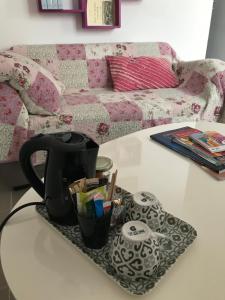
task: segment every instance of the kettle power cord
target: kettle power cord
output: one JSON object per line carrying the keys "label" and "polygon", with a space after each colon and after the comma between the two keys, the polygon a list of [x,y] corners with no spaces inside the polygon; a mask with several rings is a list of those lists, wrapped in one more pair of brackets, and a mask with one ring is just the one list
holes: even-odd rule
{"label": "kettle power cord", "polygon": [[27,203],[18,207],[9,213],[5,219],[4,219],[0,225],[0,233],[1,233],[8,220],[16,213],[22,209],[28,207],[28,206],[39,205],[45,205],[45,204],[44,200],[43,202],[33,202]]}

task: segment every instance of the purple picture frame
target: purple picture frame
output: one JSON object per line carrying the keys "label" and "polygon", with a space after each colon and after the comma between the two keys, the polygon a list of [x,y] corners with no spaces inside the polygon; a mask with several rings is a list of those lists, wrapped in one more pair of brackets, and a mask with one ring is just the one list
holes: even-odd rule
{"label": "purple picture frame", "polygon": [[76,9],[43,9],[42,6],[41,0],[37,0],[38,4],[39,12],[54,13],[66,13],[70,14],[83,13],[84,11],[84,4],[83,0],[79,0],[79,7]]}
{"label": "purple picture frame", "polygon": [[76,9],[46,9],[42,8],[42,5],[41,0],[37,0],[37,1],[39,12],[44,13],[55,13],[72,14],[76,14],[78,13],[82,14],[82,28],[86,29],[111,30],[109,29],[120,28],[121,26],[121,0],[113,0],[115,4],[115,11],[114,9],[115,15],[115,19],[114,17],[115,22],[114,25],[98,25],[100,26],[94,25],[90,25],[88,24],[87,15],[87,10],[88,0],[79,0],[79,7]]}
{"label": "purple picture frame", "polygon": [[107,25],[90,25],[88,24],[87,15],[87,8],[88,0],[83,0],[83,5],[84,11],[82,14],[82,27],[85,29],[109,29],[120,28],[121,26],[121,0],[113,0],[115,3],[115,24],[111,26]]}

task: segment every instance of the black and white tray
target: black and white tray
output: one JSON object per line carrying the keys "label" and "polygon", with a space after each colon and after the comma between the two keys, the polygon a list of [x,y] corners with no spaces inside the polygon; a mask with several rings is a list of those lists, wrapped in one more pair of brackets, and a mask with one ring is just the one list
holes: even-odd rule
{"label": "black and white tray", "polygon": [[[149,280],[140,281],[138,282],[126,280],[118,276],[113,268],[110,264],[109,253],[112,241],[117,231],[121,228],[122,224],[112,228],[109,235],[108,244],[99,250],[88,249],[83,243],[79,229],[79,226],[61,226],[49,220],[45,206],[37,206],[36,209],[39,214],[52,226],[67,239],[71,241],[73,245],[96,264],[100,268],[113,280],[129,293],[136,295],[142,295],[150,291],[171,266],[176,262],[176,260],[196,238],[197,234],[196,230],[189,224],[166,212],[166,216],[164,224],[160,232],[169,237],[162,242],[161,262],[157,271],[153,274]],[[131,199],[132,195],[128,192],[120,188],[117,188],[114,197],[114,199],[122,198],[125,203]]]}

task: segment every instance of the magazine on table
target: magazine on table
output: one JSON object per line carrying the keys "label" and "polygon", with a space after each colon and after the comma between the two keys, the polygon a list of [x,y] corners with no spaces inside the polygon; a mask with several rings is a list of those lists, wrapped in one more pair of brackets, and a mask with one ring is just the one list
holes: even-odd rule
{"label": "magazine on table", "polygon": [[190,135],[190,139],[191,139],[196,143],[200,145],[212,153],[217,153],[223,151],[225,151],[225,136],[224,136],[217,132],[213,131],[206,131],[208,132],[203,132],[195,133]]}
{"label": "magazine on table", "polygon": [[169,148],[178,153],[191,159],[203,167],[211,170],[212,176],[214,172],[217,179],[223,179],[218,176],[225,178],[224,174],[225,172],[225,163],[218,160],[218,157],[210,156],[211,153],[205,153],[202,149],[189,144],[188,143],[189,141],[182,140],[182,142],[178,142],[178,138],[180,139],[188,134],[194,134],[200,132],[202,132],[198,130],[187,126],[177,129],[163,132],[156,134],[151,135],[150,138],[159,143]]}
{"label": "magazine on table", "polygon": [[179,144],[189,149],[198,155],[210,162],[216,165],[218,165],[225,164],[225,152],[213,153],[210,152],[192,140],[191,137],[192,136],[196,134],[201,134],[201,131],[197,129],[192,128],[188,128],[187,130],[178,131],[177,133],[174,133],[174,142]]}

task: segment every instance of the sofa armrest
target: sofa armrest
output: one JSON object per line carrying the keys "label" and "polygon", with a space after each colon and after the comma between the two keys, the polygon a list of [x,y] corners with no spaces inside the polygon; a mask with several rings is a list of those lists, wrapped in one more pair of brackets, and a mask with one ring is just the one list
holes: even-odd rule
{"label": "sofa armrest", "polygon": [[217,59],[202,59],[204,60],[186,61],[180,61],[174,65],[175,72],[176,72],[179,78],[182,83],[188,80],[195,71],[208,79],[212,80],[214,76],[215,76],[219,73],[225,73],[225,62],[221,60]]}
{"label": "sofa armrest", "polygon": [[218,121],[223,114],[224,109],[225,89],[225,62],[221,60],[217,59],[203,59],[205,60],[187,61],[180,61],[176,64],[174,64],[174,69],[179,79],[180,83],[179,88],[184,89],[188,93],[194,96],[200,96],[207,100],[207,107],[205,113],[207,116],[205,119],[212,121]]}
{"label": "sofa armrest", "polygon": [[1,145],[0,150],[0,163],[14,161],[18,161],[19,155],[19,151],[23,143],[27,140],[29,132],[28,130],[29,124],[29,116],[28,112],[17,91],[11,87],[6,83],[0,83],[0,141]]}

